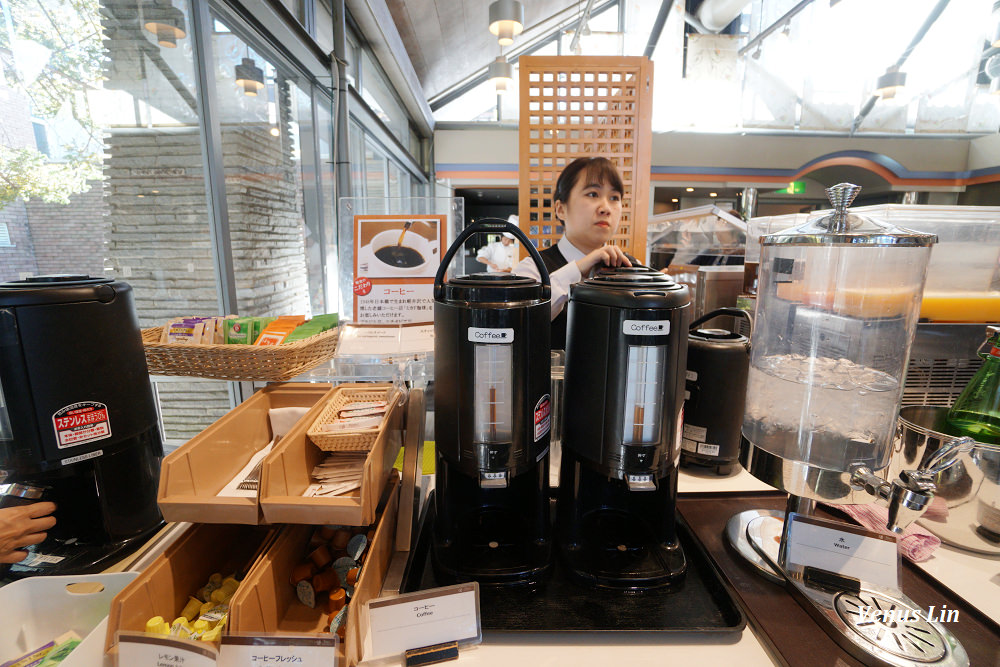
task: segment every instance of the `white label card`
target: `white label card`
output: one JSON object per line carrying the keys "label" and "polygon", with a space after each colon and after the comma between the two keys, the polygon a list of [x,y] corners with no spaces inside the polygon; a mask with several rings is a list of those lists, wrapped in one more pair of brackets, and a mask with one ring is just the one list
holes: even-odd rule
{"label": "white label card", "polygon": [[366,606],[369,617],[369,633],[365,640],[365,660],[401,656],[405,651],[452,641],[462,644],[477,643],[482,639],[479,609],[479,589],[477,583],[472,582],[369,601]]}
{"label": "white label card", "polygon": [[332,667],[338,666],[337,635],[281,636],[274,636],[231,635],[223,636],[218,661],[219,667],[262,667],[287,665],[305,667],[312,665],[322,665]]}
{"label": "white label card", "polygon": [[627,335],[664,336],[669,335],[670,329],[670,320],[624,320],[622,327],[623,333]]}
{"label": "white label card", "polygon": [[215,667],[218,653],[213,643],[188,640],[170,636],[131,632],[121,632],[118,636],[118,654],[117,663],[119,667]]}
{"label": "white label card", "polygon": [[787,562],[791,565],[816,567],[894,590],[899,589],[897,541],[895,537],[874,532],[852,525],[792,514],[788,540]]}
{"label": "white label card", "polygon": [[489,328],[469,327],[467,333],[469,342],[480,343],[494,343],[507,344],[514,342],[514,328]]}

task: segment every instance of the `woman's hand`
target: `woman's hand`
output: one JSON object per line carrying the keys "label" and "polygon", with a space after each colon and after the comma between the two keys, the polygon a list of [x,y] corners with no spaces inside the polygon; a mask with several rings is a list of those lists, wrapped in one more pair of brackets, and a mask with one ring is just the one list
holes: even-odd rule
{"label": "woman's hand", "polygon": [[624,266],[631,266],[630,262],[622,249],[617,246],[611,245],[605,245],[591,252],[576,262],[582,276],[586,277],[594,267],[602,264],[613,267]]}
{"label": "woman's hand", "polygon": [[54,526],[56,521],[52,514],[57,507],[51,502],[37,502],[27,505],[4,508],[0,508],[0,563],[16,563],[21,561],[29,554],[21,549],[27,546],[42,543],[46,537],[46,531]]}

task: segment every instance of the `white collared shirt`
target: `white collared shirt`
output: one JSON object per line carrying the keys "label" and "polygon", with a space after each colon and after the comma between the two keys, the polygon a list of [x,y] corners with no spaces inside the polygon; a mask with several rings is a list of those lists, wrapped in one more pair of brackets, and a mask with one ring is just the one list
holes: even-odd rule
{"label": "white collared shirt", "polygon": [[505,246],[501,241],[495,241],[485,246],[478,251],[476,259],[484,263],[491,262],[500,268],[494,269],[487,264],[487,268],[488,272],[500,272],[513,267],[515,244],[511,243]]}
{"label": "white collared shirt", "polygon": [[[559,251],[567,261],[566,265],[550,274],[551,292],[551,318],[554,319],[564,308],[568,300],[570,286],[583,279],[576,262],[587,255],[576,248],[564,235],[557,244]],[[513,270],[513,274],[531,277],[540,281],[540,274],[532,258],[528,256],[515,266]]]}

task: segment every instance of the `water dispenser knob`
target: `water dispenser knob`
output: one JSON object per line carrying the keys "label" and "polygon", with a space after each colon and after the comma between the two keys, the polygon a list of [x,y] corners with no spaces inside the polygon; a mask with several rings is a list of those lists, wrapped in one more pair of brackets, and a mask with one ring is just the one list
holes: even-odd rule
{"label": "water dispenser knob", "polygon": [[844,212],[851,204],[861,190],[861,186],[845,182],[834,185],[826,189],[825,191],[834,209],[838,212]]}

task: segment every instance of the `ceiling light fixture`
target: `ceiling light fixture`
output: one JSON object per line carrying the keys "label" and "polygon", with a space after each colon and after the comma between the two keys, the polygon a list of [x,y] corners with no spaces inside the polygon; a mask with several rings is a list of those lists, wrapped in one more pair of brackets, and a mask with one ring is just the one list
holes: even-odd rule
{"label": "ceiling light fixture", "polygon": [[178,40],[186,36],[185,30],[186,26],[183,12],[172,5],[169,1],[155,1],[142,4],[144,22],[143,27],[149,32],[155,36],[159,46],[167,48],[176,48]]}
{"label": "ceiling light fixture", "polygon": [[245,96],[257,96],[259,91],[264,88],[263,72],[251,57],[242,58],[242,64],[235,66],[236,84],[242,86]]}
{"label": "ceiling light fixture", "polygon": [[875,94],[886,100],[894,98],[902,89],[905,85],[906,79],[906,73],[900,72],[896,66],[892,66],[882,75],[876,80],[876,90]]}
{"label": "ceiling light fixture", "polygon": [[673,198],[672,197],[671,202],[675,203],[679,202],[679,199],[677,198]]}
{"label": "ceiling light fixture", "polygon": [[489,31],[498,37],[499,44],[504,46],[512,44],[515,37],[524,30],[524,8],[518,0],[496,0],[489,5]]}
{"label": "ceiling light fixture", "polygon": [[714,192],[710,192],[709,195],[710,197],[714,198],[718,196],[718,194]]}
{"label": "ceiling light fixture", "polygon": [[687,187],[686,190],[686,192],[693,192],[694,190],[694,188],[692,187]]}
{"label": "ceiling light fixture", "polygon": [[513,66],[501,55],[496,58],[488,67],[488,77],[490,81],[494,83],[498,95],[506,93],[509,87],[513,82]]}

